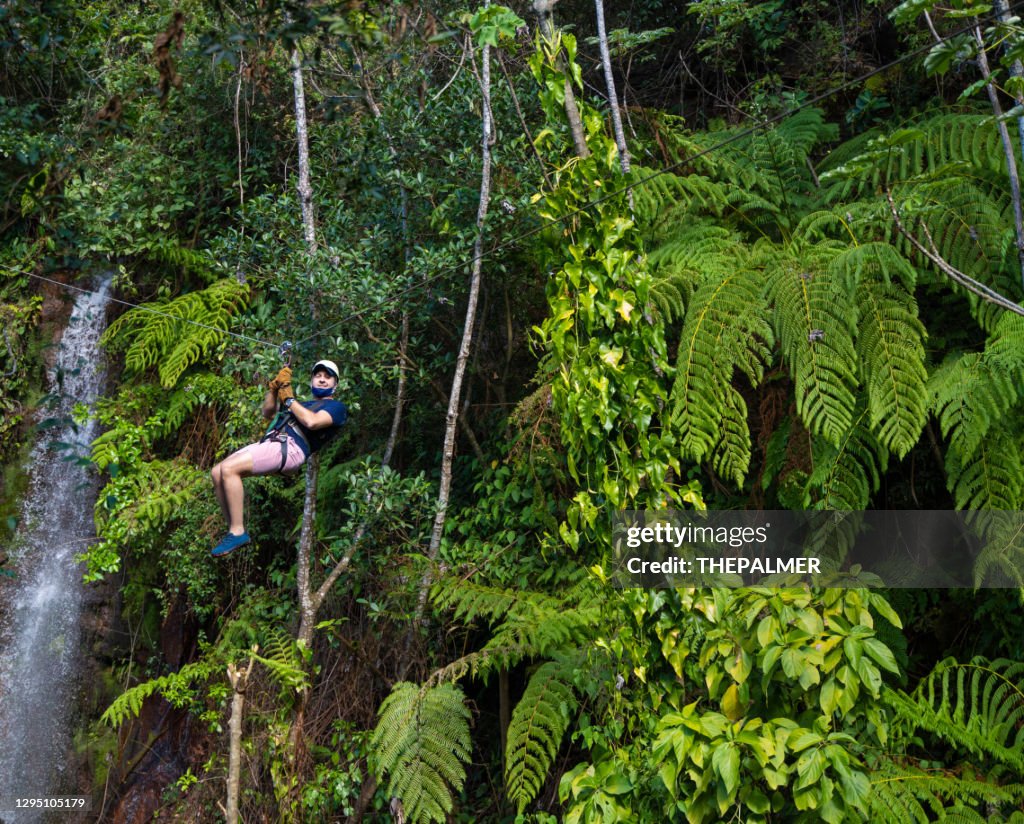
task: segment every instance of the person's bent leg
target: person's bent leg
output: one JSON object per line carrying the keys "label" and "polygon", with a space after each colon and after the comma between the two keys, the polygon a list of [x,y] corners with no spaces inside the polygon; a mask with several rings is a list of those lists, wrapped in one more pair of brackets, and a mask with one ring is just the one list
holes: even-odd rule
{"label": "person's bent leg", "polygon": [[226,499],[223,488],[222,474],[221,470],[222,464],[219,463],[211,469],[211,476],[216,498],[226,525],[230,523],[230,517]]}
{"label": "person's bent leg", "polygon": [[244,523],[244,488],[242,479],[253,474],[253,458],[247,447],[232,454],[219,464],[220,474],[220,481],[218,500],[223,499],[223,507],[226,512],[229,533],[233,535],[241,535],[245,532]]}

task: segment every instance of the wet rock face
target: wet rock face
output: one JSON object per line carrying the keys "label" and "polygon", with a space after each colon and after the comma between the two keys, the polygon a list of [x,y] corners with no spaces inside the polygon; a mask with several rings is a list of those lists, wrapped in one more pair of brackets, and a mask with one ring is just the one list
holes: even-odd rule
{"label": "wet rock face", "polygon": [[185,771],[185,764],[177,753],[173,735],[168,729],[142,759],[133,774],[136,778],[121,796],[113,810],[104,815],[103,820],[116,824],[140,824],[153,821],[154,814],[164,803],[164,794]]}

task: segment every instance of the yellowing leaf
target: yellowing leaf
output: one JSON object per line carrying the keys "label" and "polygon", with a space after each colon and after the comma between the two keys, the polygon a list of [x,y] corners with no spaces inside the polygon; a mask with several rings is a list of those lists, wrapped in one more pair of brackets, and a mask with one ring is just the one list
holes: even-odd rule
{"label": "yellowing leaf", "polygon": [[739,697],[739,690],[737,685],[733,683],[726,691],[722,700],[722,711],[729,720],[734,722],[743,717],[744,709]]}
{"label": "yellowing leaf", "polygon": [[622,349],[615,347],[617,348],[610,348],[601,354],[601,360],[609,366],[616,369],[623,355]]}

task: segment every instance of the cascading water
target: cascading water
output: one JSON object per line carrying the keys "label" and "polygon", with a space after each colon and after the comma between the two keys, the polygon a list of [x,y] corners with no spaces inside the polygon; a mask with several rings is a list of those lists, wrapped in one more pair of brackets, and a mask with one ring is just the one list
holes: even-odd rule
{"label": "cascading water", "polygon": [[[91,404],[96,400],[103,377],[99,338],[104,327],[109,288],[109,278],[93,292],[79,294],[60,344],[55,365],[48,377],[53,406],[44,416],[54,424],[43,428],[30,458],[30,484],[22,509],[19,537],[13,550],[19,579],[0,588],[7,620],[0,637],[0,821],[21,823],[43,820],[47,812],[34,810],[3,811],[19,798],[50,798],[75,794],[66,759],[69,746],[69,706],[75,693],[83,571],[74,559],[94,536],[92,514],[97,490],[82,463],[73,459],[87,453],[89,444],[96,434],[93,420],[76,425],[71,418],[76,403]],[[78,818],[65,810],[55,812],[55,821]]]}

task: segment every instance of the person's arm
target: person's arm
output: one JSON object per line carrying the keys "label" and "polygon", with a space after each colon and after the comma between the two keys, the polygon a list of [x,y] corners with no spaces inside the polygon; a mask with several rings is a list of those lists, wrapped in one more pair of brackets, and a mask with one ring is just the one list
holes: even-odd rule
{"label": "person's arm", "polygon": [[268,420],[272,419],[277,412],[278,407],[276,389],[268,389],[263,400],[261,408],[261,412],[264,418]]}
{"label": "person's arm", "polygon": [[286,403],[286,407],[294,416],[303,427],[310,430],[315,430],[325,428],[333,425],[334,420],[330,412],[325,410],[313,411],[306,408],[300,402],[290,399]]}

